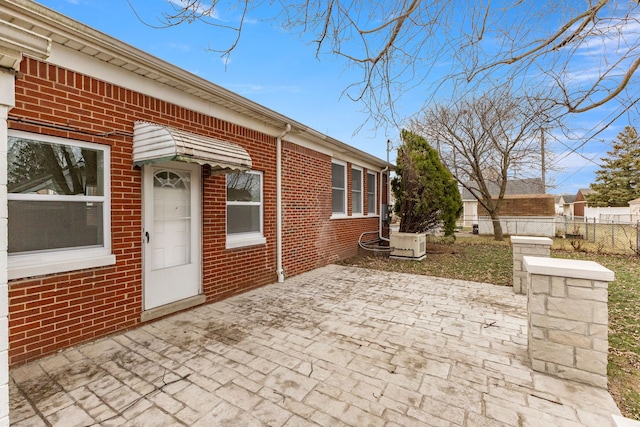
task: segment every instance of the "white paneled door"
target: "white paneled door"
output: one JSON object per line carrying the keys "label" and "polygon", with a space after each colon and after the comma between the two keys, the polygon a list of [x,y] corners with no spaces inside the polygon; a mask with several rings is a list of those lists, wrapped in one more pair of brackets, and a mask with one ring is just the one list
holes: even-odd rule
{"label": "white paneled door", "polygon": [[186,163],[169,162],[161,164],[144,166],[144,189],[143,198],[144,220],[143,238],[144,252],[144,309],[147,310],[198,295],[201,290],[201,272],[202,268],[201,245],[201,201],[200,166]]}

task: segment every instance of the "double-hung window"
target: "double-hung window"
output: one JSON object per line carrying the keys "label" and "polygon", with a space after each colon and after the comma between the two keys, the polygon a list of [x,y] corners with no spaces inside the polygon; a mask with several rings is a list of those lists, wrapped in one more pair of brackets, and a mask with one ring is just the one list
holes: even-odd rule
{"label": "double-hung window", "polygon": [[263,176],[261,172],[251,171],[239,173],[230,173],[226,175],[227,209],[227,233],[226,248],[232,248],[262,244],[266,243],[263,231]]}
{"label": "double-hung window", "polygon": [[336,216],[347,215],[346,205],[347,207],[347,189],[346,164],[334,161],[332,163],[332,214]]}
{"label": "double-hung window", "polygon": [[7,163],[9,279],[115,264],[115,258],[111,253],[110,226],[110,152],[108,146],[10,130],[8,141]]}
{"label": "double-hung window", "polygon": [[368,215],[376,215],[376,174],[371,172],[367,172],[367,209]]}
{"label": "double-hung window", "polygon": [[352,215],[359,215],[363,214],[363,173],[362,169],[356,168],[351,168],[351,184],[352,206]]}

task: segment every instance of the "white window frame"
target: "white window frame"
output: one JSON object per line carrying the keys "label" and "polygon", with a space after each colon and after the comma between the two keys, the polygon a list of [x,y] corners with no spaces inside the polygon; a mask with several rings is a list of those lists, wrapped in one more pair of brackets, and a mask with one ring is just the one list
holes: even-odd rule
{"label": "white window frame", "polygon": [[[377,216],[378,212],[377,195],[377,172],[367,171],[367,209],[368,207],[367,214],[369,216]],[[373,195],[374,204],[373,202],[374,210],[372,211],[369,210],[369,195]],[[373,176],[373,189],[369,188],[369,176]]]}
{"label": "white window frame", "polygon": [[[364,216],[364,172],[363,168],[352,166],[351,169],[352,174],[351,175],[351,199],[352,203],[351,204],[351,212],[352,216]],[[359,212],[354,211],[354,201],[358,191],[354,190],[353,183],[353,171],[358,171],[360,174],[360,188],[359,192],[360,210]]]}
{"label": "white window frame", "polygon": [[[264,236],[264,199],[263,195],[264,183],[264,172],[251,170],[242,173],[254,174],[260,176],[260,202],[250,202],[228,201],[226,192],[227,188],[226,184],[227,174],[225,174],[225,223],[226,245],[226,249],[231,249],[250,246],[261,245],[266,244],[266,239]],[[227,231],[227,207],[232,205],[241,206],[259,206],[260,210],[260,228],[259,232],[231,233],[230,235]]]}
{"label": "white window frame", "polygon": [[110,146],[20,131],[8,130],[8,136],[55,144],[81,147],[89,149],[102,151],[104,164],[103,173],[104,196],[74,196],[7,193],[7,200],[40,201],[72,201],[95,202],[103,203],[103,233],[104,243],[102,247],[84,247],[44,250],[30,253],[8,254],[8,280],[16,279],[112,265],[116,263],[116,257],[111,252],[111,182],[110,171],[111,165]]}
{"label": "white window frame", "polygon": [[[348,189],[347,164],[348,163],[336,160],[332,160],[331,175],[331,181],[332,197],[331,201],[332,205],[332,214],[331,218],[343,218],[348,216],[348,208],[347,204],[348,200],[347,193]],[[338,187],[333,187],[333,164],[339,165],[343,167],[344,175],[344,188]],[[333,189],[338,189],[343,191],[344,198],[343,202],[344,210],[343,212],[333,212]]]}

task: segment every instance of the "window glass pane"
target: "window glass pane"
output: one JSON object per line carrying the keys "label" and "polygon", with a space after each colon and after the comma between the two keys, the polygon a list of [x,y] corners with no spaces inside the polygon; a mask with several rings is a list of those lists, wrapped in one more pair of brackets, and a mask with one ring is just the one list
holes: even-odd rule
{"label": "window glass pane", "polygon": [[352,169],[352,191],[356,192],[356,191],[360,192],[362,189],[362,173],[360,170]]}
{"label": "window glass pane", "polygon": [[189,184],[190,178],[190,173],[179,174],[175,172],[171,171],[159,171],[154,176],[154,188],[171,188],[180,190],[185,189],[190,190]]}
{"label": "window glass pane", "polygon": [[332,187],[337,188],[345,188],[345,168],[343,165],[332,163]]}
{"label": "window glass pane", "polygon": [[227,201],[260,202],[261,184],[261,175],[254,173],[234,173],[232,174],[227,174]]}
{"label": "window glass pane", "polygon": [[368,198],[368,213],[371,214],[375,214],[376,212],[376,206],[375,195],[369,195]]}
{"label": "window glass pane", "polygon": [[262,185],[261,181],[262,177],[261,173],[249,172],[244,173],[234,173],[226,175],[227,199],[227,234],[231,235],[242,233],[262,233],[262,203],[261,199]]}
{"label": "window glass pane", "polygon": [[185,171],[177,171],[159,170],[154,172],[153,179],[153,234],[151,238],[151,269],[154,270],[182,265],[191,263],[191,188],[190,184],[191,174]]}
{"label": "window glass pane", "polygon": [[351,173],[352,181],[352,185],[351,189],[352,193],[352,214],[362,214],[362,171],[356,169],[352,169]]}
{"label": "window glass pane", "polygon": [[344,195],[345,194],[344,190],[336,189],[332,189],[332,213],[344,213],[346,212],[345,208]]}
{"label": "window glass pane", "polygon": [[260,221],[260,206],[254,205],[227,205],[227,234],[256,232],[257,233],[261,232]]}
{"label": "window glass pane", "polygon": [[9,137],[7,157],[8,163],[8,193],[56,195],[75,195],[104,196],[104,184],[103,180],[104,168],[104,156],[102,151],[69,145],[50,143],[15,137]]}
{"label": "window glass pane", "polygon": [[14,253],[52,249],[58,249],[88,246],[100,246],[104,245],[103,222],[103,203],[48,201],[25,201],[9,200],[8,239],[8,253]]}
{"label": "window glass pane", "polygon": [[372,193],[375,194],[376,180],[376,179],[375,175],[371,174],[367,174],[367,189],[368,193]]}
{"label": "window glass pane", "polygon": [[360,192],[355,193],[354,191],[352,198],[352,213],[357,214],[363,213],[362,212],[362,201],[361,192]]}
{"label": "window glass pane", "polygon": [[368,214],[372,214],[376,213],[376,179],[375,175],[371,174],[367,174],[367,183],[368,205]]}

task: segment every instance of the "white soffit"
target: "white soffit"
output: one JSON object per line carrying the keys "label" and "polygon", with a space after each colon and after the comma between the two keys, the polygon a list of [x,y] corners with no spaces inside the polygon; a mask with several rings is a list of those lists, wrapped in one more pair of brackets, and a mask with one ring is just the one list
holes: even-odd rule
{"label": "white soffit", "polygon": [[231,143],[169,127],[151,123],[137,121],[134,125],[133,148],[133,164],[137,165],[174,160],[203,165],[210,165],[213,171],[246,171],[251,169],[252,161],[247,151],[237,144]]}

